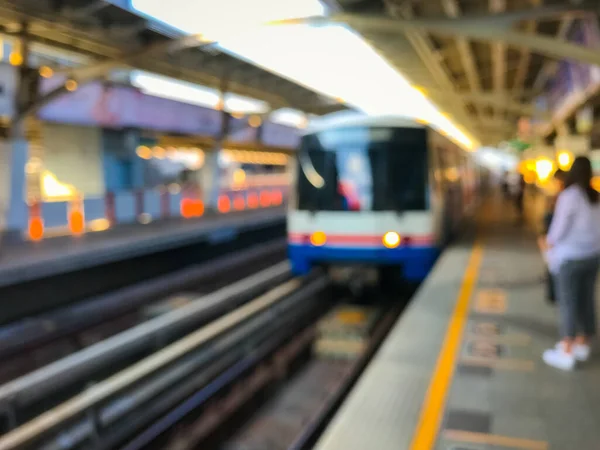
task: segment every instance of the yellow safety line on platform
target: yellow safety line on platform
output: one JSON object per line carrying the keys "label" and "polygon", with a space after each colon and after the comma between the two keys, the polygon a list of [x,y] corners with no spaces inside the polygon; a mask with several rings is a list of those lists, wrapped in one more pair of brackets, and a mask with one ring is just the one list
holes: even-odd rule
{"label": "yellow safety line on platform", "polygon": [[474,245],[465,273],[454,309],[446,333],[443,344],[427,393],[416,430],[409,450],[431,450],[436,440],[453,374],[460,349],[462,338],[469,314],[470,300],[477,280],[482,258],[483,248],[479,241]]}
{"label": "yellow safety line on platform", "polygon": [[480,433],[458,430],[446,430],[443,434],[444,438],[451,441],[464,443],[479,444],[526,450],[548,450],[549,446],[547,442],[528,439],[510,437],[490,434]]}

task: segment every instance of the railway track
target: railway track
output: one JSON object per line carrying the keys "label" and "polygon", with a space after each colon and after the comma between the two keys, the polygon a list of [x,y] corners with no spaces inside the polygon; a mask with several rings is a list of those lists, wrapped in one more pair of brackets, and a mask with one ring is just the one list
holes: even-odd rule
{"label": "railway track", "polygon": [[222,286],[209,294],[197,296],[193,301],[146,321],[13,380],[0,386],[0,417],[5,432],[15,428],[48,410],[89,387],[91,383],[100,382],[137,361],[141,360],[214,319],[243,305],[248,301],[291,277],[287,262],[280,262],[241,280]]}
{"label": "railway track", "polygon": [[0,368],[0,385],[92,345],[156,316],[187,304],[193,300],[261,270],[273,264],[283,261],[285,257],[285,241],[276,240],[229,255],[223,256],[207,263],[193,266],[112,292],[98,296],[58,310],[0,327],[0,358],[3,362]]}
{"label": "railway track", "polygon": [[377,316],[369,325],[348,317],[348,306],[337,308],[326,318],[309,326],[296,336],[291,344],[284,345],[271,355],[255,365],[254,369],[212,397],[203,405],[197,405],[196,412],[173,427],[159,440],[156,436],[144,446],[138,441],[120,448],[126,450],[169,448],[179,450],[203,449],[228,450],[298,450],[312,447],[384,338],[402,309],[401,305],[395,307],[383,306],[378,308],[350,307],[352,315],[364,316],[366,310]]}
{"label": "railway track", "polygon": [[[137,432],[153,420],[160,418],[173,407],[189,401],[197,391],[211,386],[225,374],[240,368],[253,354],[255,358],[269,346],[274,352],[280,339],[287,340],[293,339],[299,327],[304,328],[315,320],[315,315],[326,308],[327,303],[322,295],[329,282],[326,276],[316,273],[304,279],[289,279],[260,294],[251,301],[245,303],[147,357],[124,369],[0,437],[0,449],[35,448],[51,449],[68,448],[112,448]],[[185,320],[189,313],[180,309],[153,320],[155,330],[176,319]],[[234,295],[236,287],[229,286],[227,294]],[[139,338],[144,333],[137,332]],[[283,274],[283,267],[278,268]]]}
{"label": "railway track", "polygon": [[[248,289],[252,296],[223,311],[201,327],[195,327],[151,353],[59,403],[31,417],[0,437],[0,450],[23,449],[61,450],[72,449],[176,449],[269,450],[310,448],[350,389],[404,306],[357,307],[352,305],[331,309],[338,302],[333,298],[328,277],[316,271],[303,279],[291,278],[285,263],[253,276],[258,287]],[[85,363],[104,358],[116,349],[145,340],[171,325],[189,320],[193,304],[155,318],[121,335],[118,347],[105,346],[72,366],[78,374],[91,373]],[[42,378],[34,378],[11,394],[0,387],[0,407],[10,405],[4,401],[17,398],[20,403],[34,402],[48,390]],[[249,286],[246,279],[212,294],[214,304],[221,304]],[[73,371],[63,364],[44,374],[47,380],[61,379]]]}

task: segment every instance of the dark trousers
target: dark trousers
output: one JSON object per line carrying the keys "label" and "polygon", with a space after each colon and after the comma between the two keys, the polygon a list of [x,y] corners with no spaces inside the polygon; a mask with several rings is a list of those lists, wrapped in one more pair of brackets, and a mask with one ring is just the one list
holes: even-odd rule
{"label": "dark trousers", "polygon": [[549,303],[554,304],[556,303],[555,281],[553,276],[547,268],[546,273],[546,297]]}
{"label": "dark trousers", "polygon": [[560,320],[559,325],[561,336],[573,338],[579,335],[590,337],[595,336],[596,332],[595,282],[600,265],[600,257],[594,257],[583,260],[570,260],[563,263],[556,277]]}

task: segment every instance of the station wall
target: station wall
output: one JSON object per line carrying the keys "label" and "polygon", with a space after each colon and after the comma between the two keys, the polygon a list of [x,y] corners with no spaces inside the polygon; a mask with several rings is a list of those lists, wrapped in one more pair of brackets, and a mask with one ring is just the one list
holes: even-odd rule
{"label": "station wall", "polygon": [[102,137],[102,129],[93,127],[81,127],[62,124],[44,123],[42,127],[42,139],[44,147],[44,167],[55,175],[60,182],[71,185],[79,192],[85,196],[104,196],[105,188],[103,166]]}

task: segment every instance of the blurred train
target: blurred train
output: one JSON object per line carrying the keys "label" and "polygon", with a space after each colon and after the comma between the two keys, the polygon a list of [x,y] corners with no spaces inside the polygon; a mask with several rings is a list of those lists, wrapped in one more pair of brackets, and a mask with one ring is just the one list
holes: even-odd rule
{"label": "blurred train", "polygon": [[426,277],[441,251],[466,221],[472,218],[477,199],[479,170],[471,155],[443,135],[423,124],[401,117],[373,117],[354,112],[340,112],[324,116],[312,122],[305,131],[292,168],[294,177],[288,212],[288,253],[294,274],[307,274],[315,265],[328,267],[342,281],[380,282],[383,277],[418,283]]}

